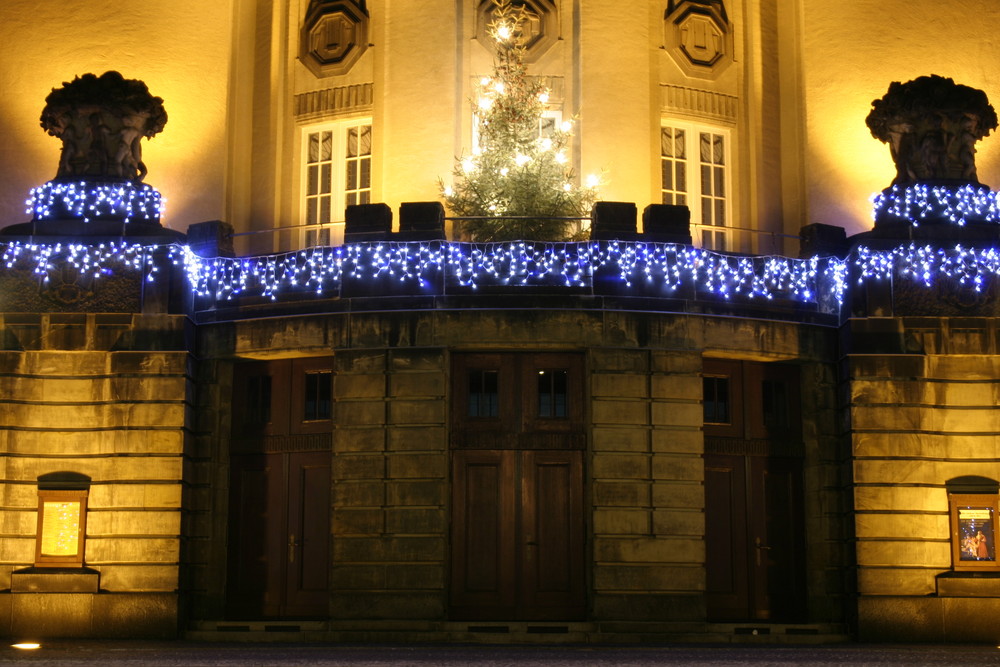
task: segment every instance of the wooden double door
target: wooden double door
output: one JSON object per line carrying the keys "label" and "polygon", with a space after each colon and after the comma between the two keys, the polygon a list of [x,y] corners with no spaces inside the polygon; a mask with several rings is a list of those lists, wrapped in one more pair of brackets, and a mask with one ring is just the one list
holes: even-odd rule
{"label": "wooden double door", "polygon": [[460,451],[453,454],[452,618],[468,620],[575,620],[584,616],[584,549],[582,515],[582,451],[526,451],[505,450],[499,451]]}
{"label": "wooden double door", "polygon": [[329,565],[332,419],[330,362],[329,358],[240,363],[234,370],[233,422],[230,461],[230,500],[227,592],[227,617],[235,619],[282,619],[327,617],[329,609],[328,575]]}
{"label": "wooden double door", "polygon": [[707,610],[709,621],[743,621],[806,622],[805,549],[802,477],[802,454],[799,377],[795,366],[735,361],[705,360],[704,402],[705,412],[705,481]]}
{"label": "wooden double door", "polygon": [[526,620],[577,620],[585,617],[585,568],[582,358],[573,354],[540,353],[536,354],[456,354],[453,365],[452,444],[452,492],[450,617],[457,620],[507,621]]}

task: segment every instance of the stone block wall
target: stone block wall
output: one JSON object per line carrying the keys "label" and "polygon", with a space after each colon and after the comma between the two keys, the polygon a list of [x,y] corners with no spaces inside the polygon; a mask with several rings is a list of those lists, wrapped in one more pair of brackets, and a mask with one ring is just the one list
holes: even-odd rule
{"label": "stone block wall", "polygon": [[676,622],[704,618],[704,507],[701,417],[701,357],[697,352],[673,352],[602,348],[589,351],[592,434],[591,470],[593,513],[593,613],[595,620]]}
{"label": "stone block wall", "polygon": [[[31,327],[23,327],[24,316],[12,316],[14,327],[3,326],[5,347],[0,356],[0,597],[11,596],[10,612],[0,619],[0,633],[18,633],[28,617],[49,633],[85,636],[172,636],[176,631],[186,447],[193,391],[189,354],[183,350],[183,319],[164,316],[90,315],[71,316],[41,315]],[[72,472],[90,478],[84,564],[100,573],[98,594],[48,592],[36,594],[11,592],[11,572],[33,565],[35,555],[38,476],[56,472]],[[158,351],[135,349],[138,340],[157,340]],[[63,613],[67,623],[52,622]]]}
{"label": "stone block wall", "polygon": [[[1000,359],[996,356],[997,321],[991,318],[919,318],[851,322],[851,340],[880,341],[887,354],[868,355],[857,345],[847,359],[846,385],[852,448],[859,593],[859,626],[862,638],[929,640],[998,640],[1000,633],[975,621],[979,615],[992,613],[996,598],[951,598],[939,595],[936,576],[952,568],[947,480],[970,475],[1000,480],[1000,420],[996,408],[1000,394]],[[926,622],[914,623],[913,605]]]}
{"label": "stone block wall", "polygon": [[443,349],[402,348],[337,351],[335,358],[336,371],[334,382],[335,418],[332,501],[331,616],[335,624],[359,619],[404,620],[439,620],[444,618],[447,551],[448,450],[446,432],[446,355]]}

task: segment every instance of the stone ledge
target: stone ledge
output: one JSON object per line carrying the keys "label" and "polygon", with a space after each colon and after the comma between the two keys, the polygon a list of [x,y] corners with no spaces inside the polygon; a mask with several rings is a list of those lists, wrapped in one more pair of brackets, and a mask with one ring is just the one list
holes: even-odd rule
{"label": "stone ledge", "polygon": [[100,572],[87,567],[77,568],[28,567],[11,573],[11,593],[98,593]]}
{"label": "stone ledge", "polygon": [[946,572],[936,576],[937,591],[938,597],[1000,598],[1000,572]]}

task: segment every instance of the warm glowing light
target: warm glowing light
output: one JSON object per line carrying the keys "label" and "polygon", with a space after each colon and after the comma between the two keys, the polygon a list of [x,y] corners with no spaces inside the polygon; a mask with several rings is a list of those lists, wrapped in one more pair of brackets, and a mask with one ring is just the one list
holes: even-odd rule
{"label": "warm glowing light", "polygon": [[477,104],[480,109],[484,111],[488,111],[492,107],[493,103],[492,99],[488,97],[479,97]]}
{"label": "warm glowing light", "polygon": [[567,158],[564,152],[560,151],[554,157],[556,162],[560,164],[564,164],[567,162]]}
{"label": "warm glowing light", "polygon": [[490,79],[487,77],[482,77],[480,80],[480,85],[485,87],[486,86],[490,83]]}
{"label": "warm glowing light", "polygon": [[454,194],[454,189],[450,186],[446,186],[443,191],[444,196],[447,197],[452,197]]}
{"label": "warm glowing light", "polygon": [[509,168],[505,167],[502,167],[499,172],[501,176],[507,176],[509,173]]}
{"label": "warm glowing light", "polygon": [[498,40],[505,41],[509,40],[513,34],[513,30],[511,26],[505,23],[501,23],[495,27],[495,35]]}
{"label": "warm glowing light", "polygon": [[517,154],[515,157],[515,162],[517,166],[523,166],[532,160],[529,156],[522,154]]}
{"label": "warm glowing light", "polygon": [[540,144],[542,149],[546,151],[552,150],[553,146],[553,142],[551,138],[546,137],[541,140]]}
{"label": "warm glowing light", "polygon": [[461,163],[461,167],[464,173],[469,173],[475,170],[475,165],[474,161],[470,158],[464,158]]}
{"label": "warm glowing light", "polygon": [[24,650],[33,650],[38,649],[42,646],[38,643],[32,642],[21,642],[10,645],[14,648]]}
{"label": "warm glowing light", "polygon": [[497,94],[502,95],[504,94],[506,89],[503,81],[498,80],[493,83],[493,89]]}
{"label": "warm glowing light", "polygon": [[538,95],[539,101],[543,104],[547,104],[549,100],[549,95],[548,91],[543,91]]}
{"label": "warm glowing light", "polygon": [[563,184],[563,190],[569,193],[572,189],[572,185],[570,183],[567,183]]}
{"label": "warm glowing light", "polygon": [[595,188],[599,186],[600,180],[599,176],[593,174],[589,174],[586,179],[586,186],[589,188]]}
{"label": "warm glowing light", "polygon": [[573,126],[573,122],[568,120],[561,123],[560,128],[562,132],[567,133],[571,131]]}

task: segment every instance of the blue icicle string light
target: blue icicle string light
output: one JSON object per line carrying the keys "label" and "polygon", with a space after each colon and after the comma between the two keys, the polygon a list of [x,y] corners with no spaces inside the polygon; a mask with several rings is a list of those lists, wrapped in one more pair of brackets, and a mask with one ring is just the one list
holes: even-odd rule
{"label": "blue icicle string light", "polygon": [[7,270],[28,270],[43,282],[48,282],[50,274],[71,266],[82,277],[97,279],[112,275],[117,271],[128,270],[145,272],[147,281],[154,281],[158,270],[155,259],[158,249],[166,249],[167,256],[175,262],[184,258],[189,252],[186,248],[175,244],[167,246],[147,246],[132,243],[72,244],[39,244],[11,242],[3,245],[2,263]]}
{"label": "blue icicle string light", "polygon": [[85,223],[95,218],[110,217],[123,217],[126,224],[133,219],[158,220],[164,211],[164,200],[156,189],[146,184],[137,184],[130,182],[100,183],[86,182],[66,182],[51,181],[31,189],[26,204],[26,212],[39,221],[55,219],[66,216],[83,219]]}
{"label": "blue icicle string light", "polygon": [[950,223],[963,226],[970,220],[994,223],[1000,221],[1000,208],[997,201],[997,193],[984,186],[964,185],[960,187],[934,186],[919,183],[903,187],[894,184],[889,190],[872,196],[873,210],[873,219],[877,220],[887,216],[907,221],[914,226],[919,226],[920,222],[930,218],[945,218]]}
{"label": "blue icicle string light", "polygon": [[346,280],[384,284],[385,294],[392,294],[394,284],[431,293],[441,281],[470,291],[488,287],[540,286],[592,287],[597,279],[615,281],[627,294],[672,296],[685,289],[687,299],[698,293],[724,298],[767,302],[777,298],[799,304],[843,303],[850,285],[891,279],[911,281],[929,287],[944,279],[958,287],[978,291],[1000,276],[1000,250],[906,244],[882,251],[860,246],[846,259],[813,257],[805,259],[770,256],[734,256],[676,244],[595,241],[575,243],[512,242],[480,245],[450,242],[353,244],[340,247],[317,247],[275,255],[237,258],[201,258],[184,245],[149,246],[129,243],[79,244],[35,244],[16,242],[1,244],[6,270],[27,270],[44,282],[53,273],[72,266],[83,277],[97,279],[125,271],[142,272],[146,281],[156,280],[160,255],[184,270],[193,295],[220,303],[240,297],[261,297],[276,300],[284,293],[307,292],[335,298]]}

